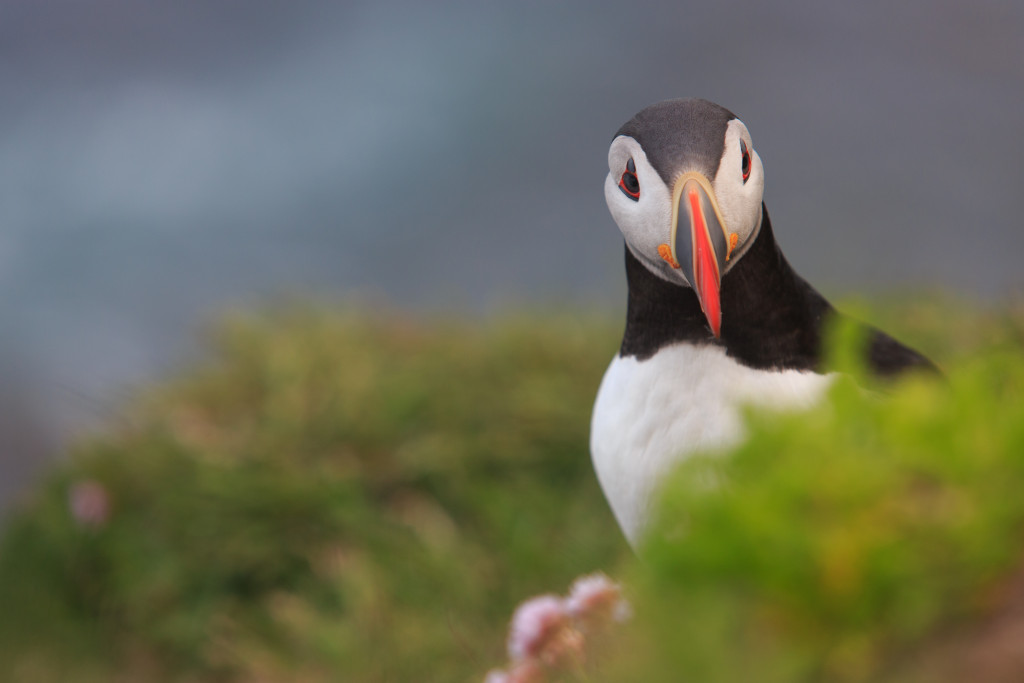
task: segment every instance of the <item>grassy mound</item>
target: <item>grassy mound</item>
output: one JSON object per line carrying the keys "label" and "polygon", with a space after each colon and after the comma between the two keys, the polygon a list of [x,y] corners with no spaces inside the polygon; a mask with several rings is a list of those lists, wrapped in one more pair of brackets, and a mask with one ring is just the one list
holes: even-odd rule
{"label": "grassy mound", "polygon": [[508,613],[523,596],[567,583],[583,569],[608,566],[628,552],[595,482],[587,449],[590,410],[602,372],[616,348],[614,325],[552,316],[506,320],[486,325],[306,311],[235,319],[219,330],[209,364],[144,399],[132,426],[79,448],[7,525],[0,552],[0,658],[13,680],[387,681],[475,679],[501,656]]}
{"label": "grassy mound", "polygon": [[78,447],[6,524],[0,544],[0,679],[19,681],[473,681],[504,660],[505,627],[516,603],[533,594],[564,590],[576,576],[601,569],[624,581],[637,616],[608,643],[590,680],[805,681],[928,680],[917,659],[933,661],[937,638],[991,615],[1024,547],[1024,314],[976,313],[939,299],[916,307],[873,308],[869,317],[934,357],[950,373],[947,384],[912,382],[892,387],[880,399],[840,382],[831,401],[800,417],[751,416],[752,441],[733,453],[695,460],[681,470],[666,493],[663,521],[638,562],[626,547],[596,484],[587,449],[591,405],[602,374],[617,346],[620,324],[560,316],[531,316],[483,324],[307,310],[235,318],[220,327],[208,362],[137,401],[130,423]]}

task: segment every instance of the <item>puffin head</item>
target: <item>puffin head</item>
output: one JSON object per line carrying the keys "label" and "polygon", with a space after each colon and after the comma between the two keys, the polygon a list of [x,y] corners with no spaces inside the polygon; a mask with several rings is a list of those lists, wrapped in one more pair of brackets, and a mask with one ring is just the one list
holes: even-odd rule
{"label": "puffin head", "polygon": [[722,314],[720,302],[721,280],[754,242],[761,224],[764,180],[762,164],[745,125],[729,110],[702,99],[679,99],[665,101],[643,109],[619,129],[608,152],[609,172],[604,185],[607,204],[633,255],[650,271],[668,282],[694,289],[713,335],[720,337]]}

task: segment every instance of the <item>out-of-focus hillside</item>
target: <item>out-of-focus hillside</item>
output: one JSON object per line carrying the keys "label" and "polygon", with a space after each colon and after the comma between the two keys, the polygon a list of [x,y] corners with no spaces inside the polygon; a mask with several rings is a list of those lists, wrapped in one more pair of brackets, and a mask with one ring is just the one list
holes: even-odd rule
{"label": "out-of-focus hillside", "polygon": [[[800,419],[754,421],[757,442],[720,461],[730,483],[723,494],[687,487],[685,472],[670,502],[692,518],[685,532],[651,545],[649,561],[637,563],[622,539],[593,477],[587,447],[590,409],[602,373],[618,344],[619,323],[566,315],[527,315],[474,323],[391,314],[294,310],[231,318],[217,330],[207,362],[139,398],[130,420],[74,450],[6,524],[0,547],[0,653],[8,681],[80,681],[473,681],[502,661],[506,624],[515,604],[529,595],[564,589],[575,576],[600,569],[623,579],[638,608],[634,622],[606,651],[607,676],[677,680],[678,667],[693,667],[692,680],[729,680],[738,642],[746,658],[740,671],[783,671],[776,680],[858,680],[893,667],[892,652],[924,651],[936,632],[983,617],[983,598],[1013,569],[1024,521],[1024,507],[1008,498],[1021,476],[1024,315],[1018,310],[982,312],[938,299],[919,304],[863,307],[864,315],[934,357],[951,375],[948,383],[900,386],[885,400],[843,390],[802,429]],[[817,538],[826,547],[829,573],[802,575]],[[829,633],[840,639],[838,654],[819,659]],[[906,474],[918,467],[924,484]]]}
{"label": "out-of-focus hillside", "polygon": [[454,321],[306,311],[232,319],[220,329],[208,363],[141,399],[134,422],[82,447],[40,487],[30,504],[7,523],[0,559],[0,655],[9,678],[28,681],[193,680],[425,680],[468,680],[501,657],[506,615],[521,597],[568,581],[583,569],[613,565],[627,552],[592,475],[587,447],[590,408],[601,374],[616,346],[614,325],[547,315],[509,319],[480,326]]}

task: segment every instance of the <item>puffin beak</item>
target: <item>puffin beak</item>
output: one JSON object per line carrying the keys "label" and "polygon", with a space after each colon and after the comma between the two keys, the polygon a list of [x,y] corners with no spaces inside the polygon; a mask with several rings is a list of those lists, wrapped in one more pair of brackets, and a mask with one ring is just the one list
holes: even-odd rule
{"label": "puffin beak", "polygon": [[687,280],[695,291],[711,330],[716,338],[720,337],[722,316],[720,297],[721,276],[729,253],[728,242],[714,193],[707,179],[699,173],[690,172],[683,175],[675,182],[673,194],[673,219],[671,241],[672,256],[679,265]]}

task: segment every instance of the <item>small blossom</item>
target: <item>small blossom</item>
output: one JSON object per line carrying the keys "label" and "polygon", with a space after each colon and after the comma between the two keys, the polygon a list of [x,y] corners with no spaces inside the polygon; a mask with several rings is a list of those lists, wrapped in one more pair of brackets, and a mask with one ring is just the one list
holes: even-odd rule
{"label": "small blossom", "polygon": [[601,572],[575,580],[566,603],[569,614],[585,626],[605,626],[611,621],[623,621],[629,618],[631,612],[628,604],[622,597],[620,587]]}
{"label": "small blossom", "polygon": [[595,635],[615,621],[622,621],[630,616],[630,607],[622,596],[620,587],[603,574],[599,573],[575,580],[571,588],[569,597],[564,599],[550,594],[532,598],[520,604],[511,621],[508,643],[510,666],[505,670],[491,670],[484,683],[547,683],[549,676],[568,671],[584,672],[587,664],[587,640],[592,631]]}
{"label": "small blossom", "polygon": [[537,657],[542,653],[547,645],[557,639],[561,631],[568,626],[569,617],[563,600],[553,595],[542,595],[528,600],[519,606],[513,616],[508,643],[509,656],[514,661]]}
{"label": "small blossom", "polygon": [[77,482],[70,487],[68,494],[68,503],[73,519],[83,526],[98,527],[106,523],[109,519],[111,506],[109,496],[104,486],[95,480],[89,479]]}
{"label": "small blossom", "polygon": [[566,669],[576,666],[582,665],[584,659],[585,645],[585,638],[581,631],[571,626],[560,630],[556,636],[550,640],[540,654],[541,661],[547,666],[553,669]]}

